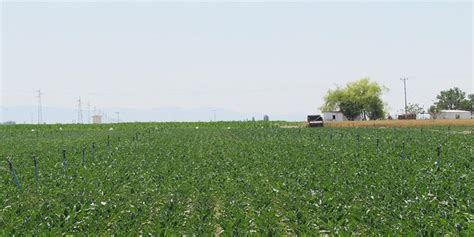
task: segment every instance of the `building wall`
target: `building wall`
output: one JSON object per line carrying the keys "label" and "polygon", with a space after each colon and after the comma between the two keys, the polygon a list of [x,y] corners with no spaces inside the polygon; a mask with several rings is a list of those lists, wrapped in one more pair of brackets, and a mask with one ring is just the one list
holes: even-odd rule
{"label": "building wall", "polygon": [[324,111],[323,116],[324,121],[345,121],[347,120],[343,114],[339,112],[325,112]]}
{"label": "building wall", "polygon": [[102,116],[93,116],[93,123],[96,124],[101,124],[102,122]]}
{"label": "building wall", "polygon": [[437,119],[471,119],[471,113],[467,111],[465,112],[441,112],[436,115]]}
{"label": "building wall", "polygon": [[[329,122],[333,121],[337,122],[344,121],[350,121],[342,114],[344,113],[338,112],[323,112],[323,117],[324,121]],[[361,117],[359,116],[355,118],[355,121],[360,121],[361,119]]]}

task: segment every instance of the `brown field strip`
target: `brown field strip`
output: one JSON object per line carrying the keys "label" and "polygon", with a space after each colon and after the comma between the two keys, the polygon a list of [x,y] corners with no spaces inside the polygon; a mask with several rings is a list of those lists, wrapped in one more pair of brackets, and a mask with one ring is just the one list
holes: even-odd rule
{"label": "brown field strip", "polygon": [[424,127],[447,126],[474,126],[474,119],[467,120],[388,120],[366,121],[355,121],[333,122],[327,122],[323,125],[326,127]]}

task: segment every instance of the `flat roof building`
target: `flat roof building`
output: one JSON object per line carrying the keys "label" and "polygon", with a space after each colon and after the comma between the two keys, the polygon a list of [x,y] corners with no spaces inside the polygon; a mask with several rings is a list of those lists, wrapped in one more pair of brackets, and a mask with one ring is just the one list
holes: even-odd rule
{"label": "flat roof building", "polygon": [[436,114],[436,119],[471,119],[471,113],[470,111],[458,110],[442,110]]}

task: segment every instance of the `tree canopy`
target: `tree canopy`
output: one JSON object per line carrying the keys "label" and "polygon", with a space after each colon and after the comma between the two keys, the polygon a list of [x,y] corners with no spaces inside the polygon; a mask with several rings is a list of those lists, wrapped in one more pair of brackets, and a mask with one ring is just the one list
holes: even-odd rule
{"label": "tree canopy", "polygon": [[424,113],[424,109],[423,106],[420,105],[416,103],[412,104],[410,104],[412,103],[408,104],[407,109],[407,114],[420,114]]}
{"label": "tree canopy", "polygon": [[380,119],[385,117],[385,105],[381,98],[382,94],[389,89],[372,81],[368,78],[364,78],[357,81],[348,83],[344,88],[338,87],[334,90],[329,90],[324,98],[324,105],[320,108],[322,112],[335,111],[340,111],[350,120],[355,120],[358,116],[362,116],[365,119],[369,119],[373,120]]}
{"label": "tree canopy", "polygon": [[468,97],[470,104],[470,111],[474,111],[474,94],[469,94]]}
{"label": "tree canopy", "polygon": [[439,95],[436,96],[436,102],[430,108],[430,113],[436,112],[442,110],[464,110],[473,111],[474,94],[469,94],[466,99],[466,93],[460,89],[456,87],[447,90],[441,91]]}

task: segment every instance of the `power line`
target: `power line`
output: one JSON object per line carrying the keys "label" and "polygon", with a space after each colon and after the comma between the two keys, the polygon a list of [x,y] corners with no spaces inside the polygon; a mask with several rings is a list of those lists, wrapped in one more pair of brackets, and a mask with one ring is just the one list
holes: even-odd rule
{"label": "power line", "polygon": [[403,78],[399,79],[402,80],[404,84],[404,88],[405,104],[405,120],[407,117],[407,113],[408,115],[407,109],[408,111],[407,100],[406,84],[406,81],[409,79],[407,78]]}
{"label": "power line", "polygon": [[117,123],[120,123],[120,112],[115,112],[117,115]]}

